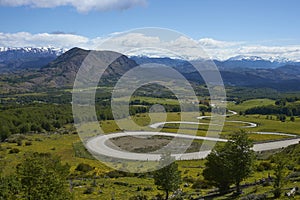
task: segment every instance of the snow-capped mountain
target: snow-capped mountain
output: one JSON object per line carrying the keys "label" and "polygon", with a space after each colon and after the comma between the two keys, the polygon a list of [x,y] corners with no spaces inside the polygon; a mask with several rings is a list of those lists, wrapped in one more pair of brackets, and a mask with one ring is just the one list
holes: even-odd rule
{"label": "snow-capped mountain", "polygon": [[238,55],[233,57],[232,57],[224,61],[218,62],[221,63],[222,68],[228,69],[229,68],[263,68],[267,69],[280,67],[288,64],[292,64],[292,65],[296,63],[286,58],[278,57],[274,57],[264,58],[257,56]]}
{"label": "snow-capped mountain", "polygon": [[264,58],[257,56],[238,55],[233,57],[232,57],[226,60],[229,61],[266,61],[282,63],[288,63],[293,62],[293,61],[287,58],[276,56],[274,57]]}
{"label": "snow-capped mountain", "polygon": [[40,56],[45,57],[50,56],[54,56],[56,57],[66,52],[66,49],[49,47],[0,47],[0,60],[2,61],[19,58],[31,56]]}
{"label": "snow-capped mountain", "polygon": [[249,61],[254,61],[265,60],[261,57],[257,56],[250,56],[239,55],[232,57],[227,60],[230,61],[244,61],[242,60]]}
{"label": "snow-capped mountain", "polygon": [[65,50],[67,49],[48,47],[42,47],[38,48],[34,47],[24,47],[20,48],[4,47],[0,47],[0,72],[6,72],[23,69],[36,68],[42,67],[55,59],[60,55],[67,51]]}

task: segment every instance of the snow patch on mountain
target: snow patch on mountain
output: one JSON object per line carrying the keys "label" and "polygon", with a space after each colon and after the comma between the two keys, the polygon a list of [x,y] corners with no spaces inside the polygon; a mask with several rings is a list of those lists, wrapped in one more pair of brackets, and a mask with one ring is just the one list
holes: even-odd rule
{"label": "snow patch on mountain", "polygon": [[62,54],[68,50],[63,48],[45,47],[0,47],[0,53],[11,52],[27,53],[40,54],[45,54],[58,56]]}

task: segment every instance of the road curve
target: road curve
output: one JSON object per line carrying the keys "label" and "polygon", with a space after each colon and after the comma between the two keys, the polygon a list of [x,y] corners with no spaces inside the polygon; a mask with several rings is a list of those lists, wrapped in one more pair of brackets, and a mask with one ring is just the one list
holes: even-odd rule
{"label": "road curve", "polygon": [[[180,134],[161,132],[138,131],[136,132],[126,132],[116,133],[94,137],[87,141],[86,146],[89,151],[97,155],[98,154],[121,159],[133,160],[144,161],[156,161],[160,159],[160,154],[140,153],[135,153],[121,150],[108,146],[106,142],[111,139],[126,136],[166,136],[187,139],[206,140],[220,142],[227,142],[226,139],[215,138],[209,137],[196,136]],[[291,145],[296,144],[300,142],[300,137],[295,139],[283,140],[281,141],[267,142],[253,145],[253,151],[262,151],[282,148]],[[178,160],[182,160],[201,159],[205,158],[211,151],[202,151],[200,152],[196,152],[180,154],[171,154]]]}
{"label": "road curve", "polygon": [[[113,148],[107,145],[107,141],[111,139],[126,136],[165,136],[181,138],[185,139],[202,140],[206,140],[218,142],[227,142],[226,139],[198,136],[188,135],[173,133],[160,132],[142,131],[129,131],[127,132],[115,133],[104,135],[97,136],[92,138],[88,140],[86,144],[86,148],[91,152],[96,155],[102,155],[115,158],[122,159],[141,161],[159,161],[161,154],[141,153],[136,153],[130,152],[117,148]],[[300,138],[298,137],[293,139],[287,139],[279,141],[267,142],[256,144],[254,144],[253,149],[255,151],[263,151],[282,148],[295,144],[300,143]],[[206,157],[211,151],[199,151],[201,152],[196,152],[180,154],[172,154],[176,160],[187,160],[202,159]],[[165,124],[176,123],[192,124],[197,125],[201,124],[205,125],[209,125],[209,123],[191,122],[186,122],[175,121],[171,122],[164,122],[156,123],[149,126],[152,128],[157,128]],[[253,132],[258,134],[290,136],[291,137],[296,137],[296,135],[284,133],[272,132]],[[236,121],[229,121],[227,122],[243,123],[247,123],[249,126],[243,126],[248,128],[255,127],[258,125],[252,122]],[[209,118],[211,116],[202,116],[197,118],[199,119]],[[232,113],[227,115],[234,115],[238,113],[232,111],[228,111]]]}

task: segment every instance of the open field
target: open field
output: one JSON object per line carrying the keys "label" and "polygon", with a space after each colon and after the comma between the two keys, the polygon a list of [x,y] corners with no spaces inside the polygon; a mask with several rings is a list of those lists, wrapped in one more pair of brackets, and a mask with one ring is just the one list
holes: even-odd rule
{"label": "open field", "polygon": [[[22,159],[23,154],[30,151],[45,152],[49,152],[61,156],[63,161],[71,165],[71,174],[87,178],[77,178],[72,180],[74,186],[73,190],[75,199],[109,199],[113,197],[118,200],[127,199],[132,196],[138,194],[144,194],[150,197],[162,192],[157,189],[152,178],[147,175],[118,177],[109,176],[109,172],[113,171],[98,161],[85,158],[78,158],[75,154],[74,144],[78,143],[79,139],[77,135],[26,135],[24,142],[28,141],[32,141],[32,146],[18,146],[14,143],[2,143],[1,146],[4,150],[0,151],[5,161],[10,164],[5,169],[5,173],[9,174],[13,172],[14,168]],[[212,189],[193,189],[192,186],[197,179],[203,179],[201,174],[204,166],[204,160],[193,160],[191,161],[177,161],[182,175],[183,181],[181,188],[188,194],[196,198],[200,194],[204,195]],[[268,170],[266,171],[256,171],[247,179],[242,183],[250,183],[267,177],[269,173],[273,174],[273,170]],[[256,191],[256,193],[263,193],[268,192],[273,188],[270,186],[263,186],[259,185],[244,189],[244,193],[245,195]],[[94,167],[94,170],[87,173],[78,172],[75,169],[79,163],[85,163]],[[21,151],[17,154],[9,154],[8,151],[12,148],[17,148]],[[90,187],[94,188],[92,194],[83,194],[85,190]],[[295,183],[288,183],[284,188],[290,188],[295,186]],[[215,199],[230,199],[230,194],[225,196],[217,198]],[[95,173],[97,176],[96,180],[94,177]],[[257,165],[262,161],[257,161]],[[187,187],[183,185],[188,185]]]}
{"label": "open field", "polygon": [[[70,175],[72,176],[73,192],[76,199],[128,199],[132,196],[139,194],[144,194],[149,197],[153,197],[157,194],[162,192],[157,189],[150,174],[125,175],[119,174],[93,158],[85,148],[77,134],[26,134],[20,147],[15,143],[1,143],[1,149],[0,153],[3,163],[7,163],[4,169],[4,175],[9,175],[15,171],[15,166],[23,160],[23,155],[27,152],[49,152],[56,155],[59,155],[64,163],[68,163],[71,167]],[[103,120],[99,124],[106,134],[118,132],[125,130],[177,132],[179,124],[167,124],[156,129],[150,128],[150,124],[157,123],[165,120],[170,121],[188,121],[195,122],[208,123],[212,120],[208,118],[198,120],[199,113],[175,113],[153,113],[150,115],[146,113],[137,114],[129,118],[119,120],[117,125],[116,121],[110,120]],[[285,133],[300,134],[300,118],[296,116],[294,122],[290,121],[288,116],[285,122],[278,121],[275,116],[258,115],[234,115],[226,117],[226,121],[220,138],[226,138],[230,134],[241,129],[251,132],[280,132]],[[212,187],[206,188],[204,183],[202,188],[197,188],[192,186],[199,180],[203,181],[202,173],[204,166],[205,160],[191,160],[189,161],[177,161],[183,180],[181,187],[186,194],[195,198],[201,195],[205,195],[212,191]],[[152,142],[144,138],[128,138],[124,137],[115,139],[115,143],[125,150],[136,152],[151,151],[166,145],[170,140],[170,138],[164,137],[154,137]],[[186,134],[194,134],[205,137],[208,126],[203,124],[197,125],[187,124],[183,124],[179,133]],[[273,100],[265,100],[257,99],[237,105],[229,105],[230,109],[242,111],[256,105],[260,102],[267,105],[273,103]],[[258,185],[243,189],[244,193],[243,196],[255,192],[256,194],[267,193],[270,198],[271,196],[272,185]],[[267,177],[269,175],[274,173],[273,169],[268,170],[258,171],[255,166],[254,173],[242,183],[252,183]],[[251,139],[255,142],[284,139],[288,136],[270,135],[262,135],[253,133],[249,133]],[[88,172],[82,172],[75,170],[79,163],[84,163],[90,165],[93,169]],[[202,143],[202,140],[196,140],[192,144],[188,151],[192,152],[198,150]],[[84,129],[95,134],[98,124],[85,124]],[[236,121],[252,122],[259,125],[253,128],[241,128],[246,125],[241,122],[229,122]],[[289,181],[284,188],[287,189],[298,185],[299,178],[293,182]],[[164,103],[164,99],[159,102],[156,98],[150,99],[146,96],[145,100],[155,103]],[[231,194],[215,198],[216,199],[232,199]],[[8,153],[13,148],[19,149],[20,153]],[[92,188],[91,194],[84,194],[88,188]],[[134,126],[129,122],[133,120],[139,126]],[[71,130],[72,125],[67,125],[66,128]],[[266,158],[274,153],[271,153],[267,156],[259,155]],[[263,161],[257,160],[256,166]],[[29,141],[32,145],[24,145]],[[294,168],[300,168],[298,163]],[[203,113],[208,116],[211,113]]]}
{"label": "open field", "polygon": [[240,104],[236,104],[232,102],[228,102],[228,106],[227,104],[228,109],[233,110],[237,112],[242,111],[244,111],[250,108],[258,106],[274,105],[275,103],[275,101],[270,99],[251,99],[253,100],[248,100],[241,103]]}

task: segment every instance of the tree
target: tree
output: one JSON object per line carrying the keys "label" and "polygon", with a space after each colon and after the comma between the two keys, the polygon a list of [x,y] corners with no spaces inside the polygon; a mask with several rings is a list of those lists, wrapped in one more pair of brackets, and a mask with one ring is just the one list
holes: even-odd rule
{"label": "tree", "polygon": [[274,179],[274,186],[273,184],[274,189],[273,193],[275,198],[279,198],[280,197],[282,192],[282,188],[284,184],[285,172],[286,161],[283,157],[279,157],[274,160],[276,160],[275,164],[276,163],[274,170],[275,171],[274,174],[275,178]]}
{"label": "tree", "polygon": [[59,158],[52,155],[48,153],[31,153],[25,156],[25,160],[17,166],[17,175],[21,182],[22,187],[22,191],[24,194],[24,199],[30,200],[39,199],[49,200],[56,199],[58,200],[71,199],[71,194],[67,191],[68,187],[65,185],[67,177],[69,173],[69,165],[62,165]]}
{"label": "tree", "polygon": [[227,192],[232,182],[232,180],[230,176],[230,165],[225,153],[223,149],[219,148],[214,150],[209,154],[207,158],[206,157],[207,161],[205,164],[205,168],[203,172],[203,175],[205,179],[206,180],[211,184],[219,188],[220,193],[224,193]]}
{"label": "tree", "polygon": [[251,148],[253,147],[253,145],[245,131],[241,131],[239,132],[234,134],[230,139],[225,145],[225,148],[228,153],[228,157],[230,165],[230,174],[233,180],[236,185],[236,192],[240,194],[240,184],[245,178],[249,176],[252,171],[252,169],[254,161],[254,152]]}
{"label": "tree", "polygon": [[25,123],[23,124],[21,124],[19,128],[20,133],[26,133],[30,131],[30,127],[29,124]]}
{"label": "tree", "polygon": [[0,125],[0,142],[3,141],[8,138],[11,134],[11,132],[8,127],[4,126],[1,122]]}
{"label": "tree", "polygon": [[229,188],[230,184],[234,183],[236,185],[236,189],[237,193],[240,193],[240,184],[242,180],[249,176],[252,170],[254,159],[254,153],[251,149],[253,145],[249,139],[246,132],[241,131],[232,135],[228,142],[221,148],[212,151],[210,155],[207,157],[207,161],[203,173],[204,178],[219,188],[220,192],[226,192]]}
{"label": "tree", "polygon": [[[154,172],[154,177],[155,185],[157,185],[159,190],[164,190],[166,194],[166,200],[169,198],[169,193],[174,191],[178,189],[181,183],[181,177],[180,172],[178,169],[178,164],[174,162],[174,158],[169,155],[171,154],[163,154],[160,160],[160,166],[166,166],[162,168]],[[164,165],[168,164],[167,166]]]}

